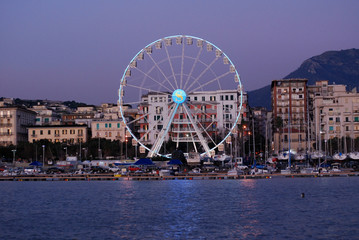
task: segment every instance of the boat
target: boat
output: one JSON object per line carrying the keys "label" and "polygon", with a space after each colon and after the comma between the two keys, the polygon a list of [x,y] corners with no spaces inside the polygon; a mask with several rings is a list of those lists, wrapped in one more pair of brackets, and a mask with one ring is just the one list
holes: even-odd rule
{"label": "boat", "polygon": [[312,159],[317,159],[325,157],[324,156],[323,152],[321,151],[316,151],[312,153],[311,156]]}
{"label": "boat", "polygon": [[346,154],[344,154],[340,152],[339,153],[335,153],[333,156],[333,160],[337,160],[342,161],[346,159],[347,159],[348,155]]}
{"label": "boat", "polygon": [[295,153],[294,159],[298,161],[301,161],[306,159],[306,154],[304,153],[297,153],[296,155]]}
{"label": "boat", "polygon": [[359,160],[359,152],[350,152],[348,155],[348,157],[354,160]]}

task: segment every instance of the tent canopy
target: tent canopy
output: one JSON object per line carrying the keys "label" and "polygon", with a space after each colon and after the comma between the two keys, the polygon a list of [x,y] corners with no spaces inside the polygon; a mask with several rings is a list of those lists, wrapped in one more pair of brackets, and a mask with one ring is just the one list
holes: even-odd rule
{"label": "tent canopy", "polygon": [[142,158],[140,159],[133,164],[135,165],[154,165],[154,164],[151,159],[147,158]]}
{"label": "tent canopy", "polygon": [[40,162],[36,161],[33,162],[28,165],[33,166],[40,166],[44,165]]}
{"label": "tent canopy", "polygon": [[180,160],[176,159],[172,159],[166,164],[171,165],[182,165],[183,164]]}

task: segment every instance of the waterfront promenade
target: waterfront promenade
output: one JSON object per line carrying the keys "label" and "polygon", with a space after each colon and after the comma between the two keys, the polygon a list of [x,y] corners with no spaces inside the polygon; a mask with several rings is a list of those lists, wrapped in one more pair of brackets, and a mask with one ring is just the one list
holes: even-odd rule
{"label": "waterfront promenade", "polygon": [[214,180],[237,179],[257,179],[280,178],[304,178],[327,177],[352,177],[359,176],[359,172],[345,171],[340,172],[322,173],[311,173],[303,174],[299,173],[287,174],[280,174],[276,173],[272,174],[240,175],[229,175],[225,173],[209,173],[187,174],[179,175],[161,176],[150,174],[133,174],[129,175],[109,174],[48,174],[28,175],[6,176],[0,176],[0,181],[125,181],[132,180],[136,181],[155,180]]}

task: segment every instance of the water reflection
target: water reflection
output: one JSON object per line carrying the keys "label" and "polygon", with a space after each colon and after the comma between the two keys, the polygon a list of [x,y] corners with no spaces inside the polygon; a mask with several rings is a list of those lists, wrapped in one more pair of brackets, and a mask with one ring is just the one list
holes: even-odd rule
{"label": "water reflection", "polygon": [[[5,197],[0,198],[0,205],[2,210],[0,239],[20,239],[49,237],[63,239],[228,239],[273,239],[284,238],[293,239],[297,238],[312,239],[320,236],[324,239],[336,238],[351,239],[356,238],[358,209],[354,207],[359,196],[358,191],[353,191],[353,186],[359,185],[359,178],[311,179],[235,180],[167,181],[63,182],[44,182],[12,183],[0,182]],[[305,198],[300,197],[300,192],[306,192]],[[34,224],[41,228],[33,228]]]}

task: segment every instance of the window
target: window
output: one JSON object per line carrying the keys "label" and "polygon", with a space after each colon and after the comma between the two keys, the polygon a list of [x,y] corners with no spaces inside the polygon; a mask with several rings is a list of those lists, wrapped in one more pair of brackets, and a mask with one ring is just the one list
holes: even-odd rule
{"label": "window", "polygon": [[329,130],[332,131],[334,130],[334,127],[333,126],[329,126]]}
{"label": "window", "polygon": [[359,117],[354,117],[354,122],[359,122]]}
{"label": "window", "polygon": [[96,124],[96,129],[99,130],[99,123]]}
{"label": "window", "polygon": [[48,135],[51,135],[51,130],[48,130]]}
{"label": "window", "polygon": [[111,122],[110,124],[109,122],[109,128],[113,127],[112,126]]}
{"label": "window", "polygon": [[336,117],[336,122],[340,122],[340,117]]}
{"label": "window", "polygon": [[345,117],[345,122],[349,122],[349,117]]}
{"label": "window", "polygon": [[105,128],[108,128],[108,124],[106,122],[105,124]]}
{"label": "window", "polygon": [[223,95],[220,95],[220,100],[223,101],[224,99],[223,100]]}
{"label": "window", "polygon": [[234,96],[232,95],[230,95],[230,100],[234,100]]}
{"label": "window", "polygon": [[120,123],[117,123],[117,128],[120,128]]}
{"label": "window", "polygon": [[225,100],[228,101],[229,100],[229,96],[227,95],[225,95]]}
{"label": "window", "polygon": [[40,135],[43,135],[43,130],[40,130]]}
{"label": "window", "polygon": [[202,97],[202,101],[205,101],[205,97],[203,95]]}
{"label": "window", "polygon": [[33,130],[32,133],[32,135],[35,135],[35,130]]}
{"label": "window", "polygon": [[194,100],[197,101],[197,97],[195,95]]}

